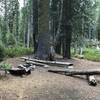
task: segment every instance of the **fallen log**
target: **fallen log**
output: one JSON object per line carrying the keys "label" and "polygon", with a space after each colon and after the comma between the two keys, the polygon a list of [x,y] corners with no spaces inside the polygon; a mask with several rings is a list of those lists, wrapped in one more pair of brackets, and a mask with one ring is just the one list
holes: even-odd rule
{"label": "fallen log", "polygon": [[50,67],[49,66],[45,64],[39,63],[32,61],[26,61],[27,64],[31,64],[42,67],[46,68]]}
{"label": "fallen log", "polygon": [[27,61],[32,61],[45,64],[56,66],[72,66],[74,64],[66,62],[53,61],[47,61],[43,60],[33,59],[25,57],[21,57],[21,59],[24,59],[25,61],[29,60]]}
{"label": "fallen log", "polygon": [[89,85],[94,86],[98,85],[97,84],[97,82],[94,76],[95,75],[100,75],[100,69],[96,69],[86,70],[75,70],[71,69],[70,71],[70,69],[64,70],[59,69],[55,70],[48,70],[48,72],[59,73],[64,74],[69,76],[78,75],[86,75]]}
{"label": "fallen log", "polygon": [[77,70],[79,69],[75,70],[76,69],[72,70],[74,69],[69,70],[71,69],[66,70],[64,69],[65,70],[58,69],[56,70],[48,70],[48,72],[59,73],[65,73],[65,75],[70,75],[68,76],[77,75],[100,75],[100,69],[96,69],[84,70]]}

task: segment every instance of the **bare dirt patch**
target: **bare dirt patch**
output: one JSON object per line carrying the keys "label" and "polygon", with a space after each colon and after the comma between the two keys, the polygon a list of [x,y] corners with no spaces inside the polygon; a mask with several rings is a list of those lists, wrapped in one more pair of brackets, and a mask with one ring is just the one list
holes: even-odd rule
{"label": "bare dirt patch", "polygon": [[[7,78],[0,80],[0,100],[100,100],[100,77],[98,76],[96,77],[98,82],[98,85],[95,87],[89,86],[88,84],[85,76],[72,77],[58,74],[51,73],[47,72],[47,69],[42,68],[38,67],[34,70],[36,71],[32,71],[32,74],[28,76],[24,76],[23,78],[19,77],[15,77],[15,76],[8,75]],[[77,59],[74,59],[70,60],[62,60],[65,61],[71,62],[74,64],[75,68],[83,69],[86,68],[86,69],[93,68],[99,68],[100,66],[100,62],[95,62],[84,60]],[[19,64],[24,62],[19,62],[22,61],[18,58],[12,58],[5,61],[6,62],[12,64],[13,66],[17,66]]]}

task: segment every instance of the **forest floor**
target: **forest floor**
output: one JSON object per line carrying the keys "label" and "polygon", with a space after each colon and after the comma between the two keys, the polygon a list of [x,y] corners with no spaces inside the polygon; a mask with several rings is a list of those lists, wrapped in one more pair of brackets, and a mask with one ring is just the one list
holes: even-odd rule
{"label": "forest floor", "polygon": [[[52,73],[47,72],[48,69],[39,67],[37,67],[33,72],[32,70],[32,74],[27,76],[22,77],[18,77],[10,75],[7,75],[7,77],[0,80],[0,100],[100,100],[100,76],[96,76],[96,77],[98,84],[96,87],[90,86],[89,86],[85,76],[72,77],[58,74]],[[75,68],[82,69],[86,68],[87,69],[96,68],[100,68],[100,62],[96,62],[84,60],[77,59],[75,58],[76,59],[66,60],[62,60],[65,61],[70,62],[74,64]],[[7,59],[5,62],[12,64],[13,66],[17,66],[18,64],[23,63],[20,58],[9,58],[11,59]],[[54,67],[49,68],[50,69]],[[57,68],[56,66],[55,68]]]}

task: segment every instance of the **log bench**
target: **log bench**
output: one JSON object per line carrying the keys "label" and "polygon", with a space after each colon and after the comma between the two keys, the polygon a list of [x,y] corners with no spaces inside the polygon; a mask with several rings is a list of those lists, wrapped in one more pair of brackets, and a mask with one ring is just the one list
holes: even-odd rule
{"label": "log bench", "polygon": [[25,57],[21,57],[21,59],[24,59],[26,61],[31,61],[35,62],[49,65],[54,66],[62,66],[60,67],[65,66],[63,67],[67,66],[65,67],[69,66],[72,66],[74,64],[66,62],[53,61],[47,61],[43,60],[33,59]]}

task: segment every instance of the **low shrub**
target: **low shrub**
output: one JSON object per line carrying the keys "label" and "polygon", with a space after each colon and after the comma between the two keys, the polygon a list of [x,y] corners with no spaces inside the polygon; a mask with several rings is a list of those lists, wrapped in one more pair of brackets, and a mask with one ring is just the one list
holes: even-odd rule
{"label": "low shrub", "polygon": [[6,78],[7,72],[8,70],[12,68],[12,65],[5,63],[1,63],[0,65],[0,69],[3,69],[3,73],[1,74],[0,72],[0,79],[4,78],[5,76]]}
{"label": "low shrub", "polygon": [[0,68],[7,70],[11,69],[12,66],[9,64],[5,63],[1,63],[0,66]]}

